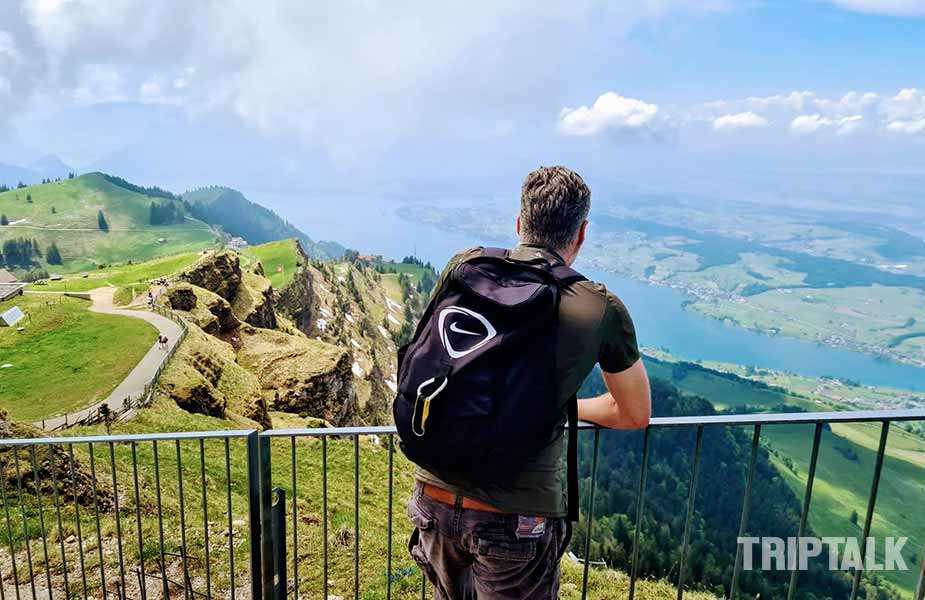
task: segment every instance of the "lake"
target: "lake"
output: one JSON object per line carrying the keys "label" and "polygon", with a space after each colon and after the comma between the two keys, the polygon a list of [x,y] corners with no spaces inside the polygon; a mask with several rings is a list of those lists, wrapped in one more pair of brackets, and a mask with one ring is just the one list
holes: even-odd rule
{"label": "lake", "polygon": [[[665,348],[678,357],[688,360],[706,360],[758,366],[813,376],[830,376],[858,381],[867,384],[925,391],[925,369],[791,338],[764,335],[731,326],[682,307],[686,295],[673,289],[649,285],[610,273],[584,269],[585,275],[606,285],[624,301],[633,316],[640,345]],[[477,245],[492,245],[493,241],[475,239],[471,236],[410,222],[400,218],[394,213],[401,203],[401,199],[360,196],[344,196],[316,198],[295,203],[291,197],[255,193],[252,198],[275,209],[315,239],[330,239],[356,249],[398,259],[412,253],[440,268],[458,250]]]}

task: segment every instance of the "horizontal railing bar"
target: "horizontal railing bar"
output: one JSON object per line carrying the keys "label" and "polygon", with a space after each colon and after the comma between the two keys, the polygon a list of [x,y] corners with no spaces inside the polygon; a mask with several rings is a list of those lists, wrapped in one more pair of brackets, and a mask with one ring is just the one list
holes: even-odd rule
{"label": "horizontal railing bar", "polygon": [[5,439],[0,440],[0,447],[12,446],[56,445],[100,443],[139,442],[158,440],[163,441],[186,440],[191,439],[195,440],[202,439],[245,438],[255,430],[222,430],[218,431],[194,432],[182,432],[139,434],[104,435],[76,437],[56,437]]}
{"label": "horizontal railing bar", "polygon": [[[649,428],[688,426],[745,426],[783,424],[845,423],[925,421],[925,409],[905,409],[901,410],[881,410],[795,413],[762,413],[723,415],[656,417],[651,419]],[[165,440],[245,438],[255,430],[229,430],[220,431],[107,435],[76,437],[58,437],[7,439],[0,440],[0,447],[69,444],[139,442],[157,440]],[[271,430],[260,433],[263,437],[288,437],[293,436],[312,437],[397,434],[395,426],[369,426],[360,427],[287,429]],[[602,429],[598,425],[580,421],[579,429]]]}
{"label": "horizontal railing bar", "polygon": [[[854,411],[791,413],[759,413],[727,415],[657,417],[651,419],[649,427],[655,428],[700,425],[715,425],[720,426],[786,424],[843,423],[895,421],[910,421],[925,420],[925,409],[905,409],[899,410]],[[272,437],[306,436],[310,437],[329,436],[386,435],[398,433],[394,426],[372,426],[368,427],[318,428],[268,430],[260,435]],[[600,426],[586,422],[579,422],[579,428],[586,429],[600,428]]]}

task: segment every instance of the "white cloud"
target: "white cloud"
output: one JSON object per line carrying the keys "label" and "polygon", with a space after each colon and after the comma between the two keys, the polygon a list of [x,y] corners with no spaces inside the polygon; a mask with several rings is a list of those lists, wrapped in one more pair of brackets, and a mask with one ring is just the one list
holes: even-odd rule
{"label": "white cloud", "polygon": [[833,126],[834,122],[830,119],[817,114],[811,115],[801,115],[797,117],[791,122],[790,127],[791,132],[800,135],[812,133],[818,131],[820,128]]}
{"label": "white cloud", "polygon": [[891,132],[908,134],[912,135],[914,134],[925,133],[925,118],[910,121],[904,120],[896,120],[891,122],[886,125],[886,129]]}
{"label": "white cloud", "polygon": [[834,4],[840,7],[851,11],[875,14],[881,14],[895,16],[920,16],[925,15],[925,3],[921,0],[829,0]]}
{"label": "white cloud", "polygon": [[741,113],[724,115],[713,120],[713,129],[716,131],[731,131],[740,129],[759,128],[767,127],[769,123],[767,119],[751,111]]}
{"label": "white cloud", "polygon": [[844,118],[839,121],[837,130],[837,134],[841,136],[846,136],[854,133],[860,130],[864,127],[864,118],[860,115],[853,115]]}
{"label": "white cloud", "polygon": [[596,135],[606,131],[635,130],[653,126],[658,115],[658,106],[639,100],[622,96],[615,92],[608,91],[597,98],[591,107],[583,106],[576,108],[563,108],[559,116],[559,130],[567,135],[584,136]]}
{"label": "white cloud", "polygon": [[854,115],[841,118],[830,118],[818,114],[800,115],[793,119],[790,124],[790,131],[796,135],[805,135],[814,133],[824,129],[834,129],[838,135],[847,135],[856,132],[861,128],[863,121],[863,116],[859,115]]}
{"label": "white cloud", "polygon": [[765,110],[771,108],[784,108],[795,111],[802,111],[807,102],[815,98],[815,93],[808,91],[795,91],[785,95],[780,94],[764,97],[752,97],[746,98],[744,102],[745,106],[757,110]]}
{"label": "white cloud", "polygon": [[[590,32],[604,28],[610,37],[606,56],[618,56],[624,37],[636,27],[674,14],[726,10],[726,0],[649,0],[637,3],[590,0],[562,3],[549,0],[526,4],[480,0],[464,3],[429,2],[425,0],[316,2],[296,0],[263,0],[258,11],[246,0],[109,0],[18,0],[20,25],[33,42],[36,88],[88,100],[106,96],[93,93],[80,72],[88,65],[103,65],[121,76],[125,100],[146,102],[163,96],[189,110],[230,112],[255,128],[302,139],[341,152],[365,146],[384,148],[399,138],[452,132],[466,120],[501,121],[533,110],[536,116],[559,100],[549,90],[565,90],[572,62],[587,59],[586,44],[551,44],[552,39],[594,39]],[[152,72],[162,75],[160,97],[146,83]]]}

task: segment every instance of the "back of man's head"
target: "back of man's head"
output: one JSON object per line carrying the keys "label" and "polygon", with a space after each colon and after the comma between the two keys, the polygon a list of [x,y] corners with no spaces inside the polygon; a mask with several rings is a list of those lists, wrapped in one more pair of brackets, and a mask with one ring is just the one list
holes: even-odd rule
{"label": "back of man's head", "polygon": [[560,252],[568,248],[575,239],[582,225],[587,218],[590,207],[590,190],[583,180],[578,174],[563,166],[540,167],[527,176],[522,187],[520,222],[520,235],[522,243],[540,245]]}

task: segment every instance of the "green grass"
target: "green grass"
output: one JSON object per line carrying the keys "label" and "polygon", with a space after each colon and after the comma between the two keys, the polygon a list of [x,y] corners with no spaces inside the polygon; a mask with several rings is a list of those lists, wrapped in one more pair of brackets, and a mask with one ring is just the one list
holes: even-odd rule
{"label": "green grass", "polygon": [[[0,227],[0,241],[18,237],[36,238],[42,252],[53,242],[59,245],[64,265],[47,265],[42,258],[38,263],[49,271],[64,273],[95,269],[97,265],[130,260],[143,261],[166,255],[200,250],[213,244],[218,236],[206,223],[192,219],[174,225],[152,226],[149,222],[149,209],[152,198],[135,193],[110,183],[98,174],[92,173],[70,180],[33,186],[0,194],[0,212],[5,213],[11,223],[25,218],[25,223]],[[97,224],[97,213],[101,209],[104,213],[111,230],[107,233],[99,231]],[[25,200],[28,194],[32,199],[31,204]]]}
{"label": "green grass", "polygon": [[[178,477],[177,444],[171,441],[158,442],[157,474],[152,442],[136,444],[140,498],[136,503],[133,486],[132,447],[125,443],[112,446],[121,509],[118,518],[123,537],[122,549],[126,570],[136,567],[143,556],[148,574],[159,575],[155,562],[160,556],[157,492],[159,488],[166,552],[180,553],[180,519],[184,519],[190,570],[196,591],[205,592],[205,534],[203,506],[208,510],[210,570],[212,592],[226,593],[231,583],[230,555],[226,535],[229,521],[234,522],[234,580],[240,597],[246,597],[249,568],[247,461],[245,440],[238,438],[229,440],[227,474],[223,440],[179,442],[182,478]],[[285,490],[287,501],[287,548],[289,578],[293,577],[294,546],[298,547],[299,592],[302,597],[321,598],[323,558],[322,441],[315,438],[278,438],[271,442],[272,484]],[[359,443],[359,599],[385,599],[389,544],[388,443],[385,438],[379,446],[364,436]],[[332,438],[327,441],[329,594],[353,599],[354,513],[354,440]],[[396,447],[394,462],[393,529],[391,539],[393,598],[419,598],[421,575],[405,549],[412,528],[404,510],[413,485],[413,468]],[[186,413],[168,401],[160,400],[150,409],[142,410],[137,420],[113,426],[113,434],[219,430],[236,426],[228,421]],[[62,582],[58,538],[76,534],[76,520],[72,504],[64,503],[61,531],[46,514],[51,564],[55,582]],[[111,587],[119,578],[115,512],[101,513],[105,576]],[[591,569],[589,598],[624,598],[629,579],[622,574]],[[665,600],[676,597],[676,589],[664,582],[640,581],[636,595],[643,600]],[[580,598],[582,568],[566,561],[563,570],[562,598]],[[110,446],[97,444],[93,451],[102,488],[111,491]],[[99,589],[99,561],[95,541],[84,541],[83,555],[91,589]],[[81,507],[81,522],[84,538],[96,536],[92,508]],[[27,519],[34,534],[38,534],[37,509],[31,496],[26,496]],[[105,433],[99,426],[68,431],[68,435],[88,435]],[[78,547],[73,542],[65,553],[72,569],[76,567]],[[85,466],[90,462],[86,446],[77,444],[77,457]],[[80,580],[73,571],[70,580],[72,594],[82,595]],[[16,546],[23,557],[22,527],[13,530]],[[43,556],[40,540],[30,544],[33,557]],[[29,579],[25,561],[18,561],[21,581]],[[141,552],[135,513],[141,509]],[[149,589],[160,584],[158,577],[147,578]],[[706,600],[711,597],[690,592],[693,600]],[[181,580],[179,568],[172,569],[171,579]],[[227,510],[229,484],[231,492],[231,516]],[[134,574],[125,575],[133,586]],[[180,487],[183,483],[182,518]],[[292,518],[294,496],[296,517]],[[11,506],[16,516],[19,505]],[[41,569],[36,577],[43,582]]]}
{"label": "green grass", "polygon": [[77,274],[67,276],[59,281],[49,281],[47,285],[35,286],[29,288],[38,291],[87,291],[98,288],[113,285],[118,287],[135,285],[139,294],[146,288],[149,281],[157,278],[171,275],[187,267],[198,259],[200,253],[194,251],[134,264],[125,264],[86,272],[87,277]]}
{"label": "green grass", "polygon": [[[821,442],[808,525],[820,536],[861,536],[876,458],[876,450],[853,442],[851,438],[860,434],[841,435],[838,431],[824,431]],[[896,452],[896,444],[889,443],[885,458],[871,534],[879,540],[877,559],[882,562],[883,537],[909,537],[902,554],[910,570],[882,572],[885,579],[896,585],[908,596],[914,588],[925,537],[925,513],[917,508],[918,499],[925,497],[925,481],[922,477],[922,466]],[[777,458],[774,462],[799,499],[804,494],[812,446],[812,426],[774,426],[763,429],[763,435],[773,448],[788,456],[796,467],[795,474]],[[849,431],[865,430],[860,435],[879,436],[879,425],[851,425]],[[893,432],[899,439],[899,447],[909,442],[894,427]],[[859,516],[857,527],[850,522],[851,513],[856,510]],[[845,449],[850,449],[853,453],[846,456]]]}
{"label": "green grass", "polygon": [[296,245],[296,241],[292,239],[287,239],[246,248],[245,253],[262,263],[265,274],[274,288],[278,290],[284,287],[292,280],[298,267],[299,255]]}
{"label": "green grass", "polygon": [[15,328],[0,328],[0,364],[12,364],[10,368],[0,370],[0,406],[8,411],[14,420],[29,422],[78,409],[105,398],[137,364],[154,342],[157,333],[154,327],[141,320],[112,315],[97,314],[88,311],[89,303],[83,300],[52,295],[27,295],[0,304],[0,312],[18,305],[27,316],[19,325],[25,328],[21,333]]}

